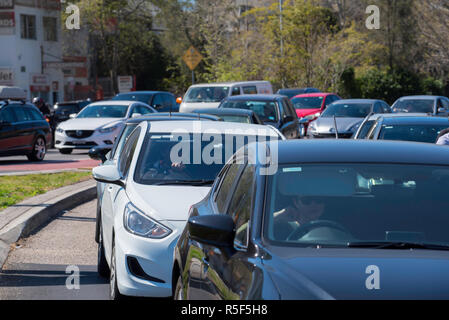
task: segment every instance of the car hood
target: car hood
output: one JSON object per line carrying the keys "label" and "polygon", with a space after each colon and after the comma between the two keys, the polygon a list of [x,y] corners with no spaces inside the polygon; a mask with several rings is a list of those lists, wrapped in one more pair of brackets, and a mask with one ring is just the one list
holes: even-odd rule
{"label": "car hood", "polygon": [[[273,282],[277,285],[282,299],[328,299],[351,300],[360,299],[364,300],[391,299],[449,299],[449,251],[413,250],[340,249],[294,249],[290,248],[281,254],[264,261]],[[379,289],[370,287],[374,282],[374,269],[378,270]]]}
{"label": "car hood", "polygon": [[197,102],[183,102],[180,107],[180,112],[191,112],[195,110],[213,108],[218,108],[218,107],[220,104],[220,102],[211,102],[207,103]]}
{"label": "car hood", "polygon": [[321,109],[319,108],[317,109],[296,109],[296,112],[298,116],[298,118],[301,118],[321,112]]}
{"label": "car hood", "polygon": [[131,184],[127,190],[130,198],[132,194],[132,201],[139,209],[144,211],[145,213],[159,221],[167,220],[180,221],[187,221],[190,207],[204,199],[210,190],[210,187],[198,186],[157,186],[151,185]]}
{"label": "car hood", "polygon": [[[337,127],[339,133],[350,132],[352,127],[363,122],[364,118],[336,118]],[[314,122],[318,133],[335,133],[334,118],[326,118],[320,117]]]}
{"label": "car hood", "polygon": [[110,118],[74,118],[61,123],[58,127],[64,130],[94,130],[101,127],[106,127],[113,126],[117,124],[123,123],[124,119]]}

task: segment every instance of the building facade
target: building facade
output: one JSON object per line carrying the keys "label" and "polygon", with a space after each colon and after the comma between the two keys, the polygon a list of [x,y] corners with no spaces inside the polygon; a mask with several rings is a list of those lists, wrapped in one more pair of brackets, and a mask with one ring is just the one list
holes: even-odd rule
{"label": "building facade", "polygon": [[61,9],[59,0],[0,0],[0,85],[13,85],[23,88],[27,93],[27,97],[30,101],[33,97],[42,97],[47,103],[52,104],[64,100],[64,75],[61,68],[62,56]]}

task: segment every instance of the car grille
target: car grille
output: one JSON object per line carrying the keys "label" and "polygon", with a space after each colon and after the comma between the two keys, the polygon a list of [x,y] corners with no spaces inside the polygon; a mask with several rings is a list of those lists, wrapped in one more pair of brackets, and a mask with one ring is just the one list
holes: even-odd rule
{"label": "car grille", "polygon": [[65,142],[64,145],[67,146],[87,147],[92,147],[97,146],[97,143],[96,143],[92,141],[87,141],[85,142],[80,143],[78,142]]}
{"label": "car grille", "polygon": [[72,138],[81,139],[83,139],[91,136],[94,132],[95,131],[89,130],[69,130],[65,131],[66,135]]}

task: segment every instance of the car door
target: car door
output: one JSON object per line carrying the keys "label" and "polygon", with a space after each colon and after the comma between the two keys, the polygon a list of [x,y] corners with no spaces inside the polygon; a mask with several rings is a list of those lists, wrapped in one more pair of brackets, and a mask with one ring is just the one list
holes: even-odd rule
{"label": "car door", "polygon": [[222,248],[205,245],[204,250],[203,267],[205,279],[204,284],[205,284],[204,291],[218,299],[233,300],[244,299],[248,297],[252,282],[253,264],[248,261],[249,257],[247,253],[250,231],[250,219],[253,207],[255,188],[255,165],[247,165],[241,174],[236,176],[233,191],[230,195],[230,201],[225,214],[230,215],[234,221],[236,231],[233,249],[227,248]]}
{"label": "car door", "polygon": [[15,131],[15,124],[17,121],[14,113],[11,107],[3,107],[0,111],[0,154],[6,155],[13,151],[16,147],[18,143],[18,137]]}
{"label": "car door", "polygon": [[[193,240],[190,241],[189,251],[186,265],[188,280],[187,297],[193,300],[210,299],[214,299],[218,298],[212,290],[211,292],[211,286],[205,283],[207,278],[207,272],[208,270],[206,257],[212,255],[207,253],[207,251],[215,249],[210,246],[208,246]],[[238,164],[224,166],[221,177],[219,176],[215,189],[211,193],[210,199],[212,211],[205,214],[223,214],[226,210],[237,178],[240,174],[243,166]]]}
{"label": "car door", "polygon": [[[105,184],[101,202],[101,221],[103,232],[103,239],[106,256],[110,257],[110,251],[112,247],[112,240],[113,228],[116,204],[117,194],[125,189],[123,187],[113,184]],[[137,144],[140,133],[140,127],[137,127],[131,134],[124,145],[122,151],[117,160],[118,169],[122,179],[126,179],[129,169]]]}
{"label": "car door", "polygon": [[35,134],[33,123],[33,119],[31,113],[27,112],[22,105],[12,105],[10,106],[15,114],[16,119],[15,128],[17,136],[16,142],[15,149],[26,150],[31,150],[34,142]]}
{"label": "car door", "polygon": [[296,112],[293,113],[293,108],[290,104],[289,98],[283,98],[282,100],[278,101],[281,121],[280,130],[287,139],[295,139],[299,137],[299,121],[298,123]]}

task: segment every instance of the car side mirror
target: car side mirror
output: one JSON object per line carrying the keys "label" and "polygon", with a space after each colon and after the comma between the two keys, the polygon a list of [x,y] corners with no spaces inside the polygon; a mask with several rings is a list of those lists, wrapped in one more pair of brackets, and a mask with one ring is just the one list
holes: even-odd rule
{"label": "car side mirror", "polygon": [[89,157],[92,159],[97,160],[101,160],[103,163],[108,160],[107,159],[106,154],[110,152],[111,151],[111,147],[103,147],[98,146],[91,148],[88,153]]}
{"label": "car side mirror", "polygon": [[438,108],[438,113],[445,113],[446,111],[446,109],[441,107],[442,108]]}
{"label": "car side mirror", "polygon": [[181,104],[182,102],[182,97],[178,97],[176,100],[176,103]]}
{"label": "car side mirror", "polygon": [[142,114],[140,113],[133,113],[131,117],[134,118],[136,118],[142,116]]}
{"label": "car side mirror", "polygon": [[191,238],[201,243],[210,244],[219,247],[232,247],[234,243],[235,231],[235,224],[232,218],[228,215],[224,215],[216,214],[217,215],[197,216],[191,217],[188,221],[188,228]]}
{"label": "car side mirror", "polygon": [[93,168],[92,173],[94,179],[99,182],[104,183],[108,183],[118,185],[122,187],[124,187],[124,183],[121,179],[121,177],[117,166],[115,165],[104,165],[97,167]]}
{"label": "car side mirror", "polygon": [[72,114],[70,114],[69,117],[71,119],[76,118],[76,115],[78,114],[74,113]]}

